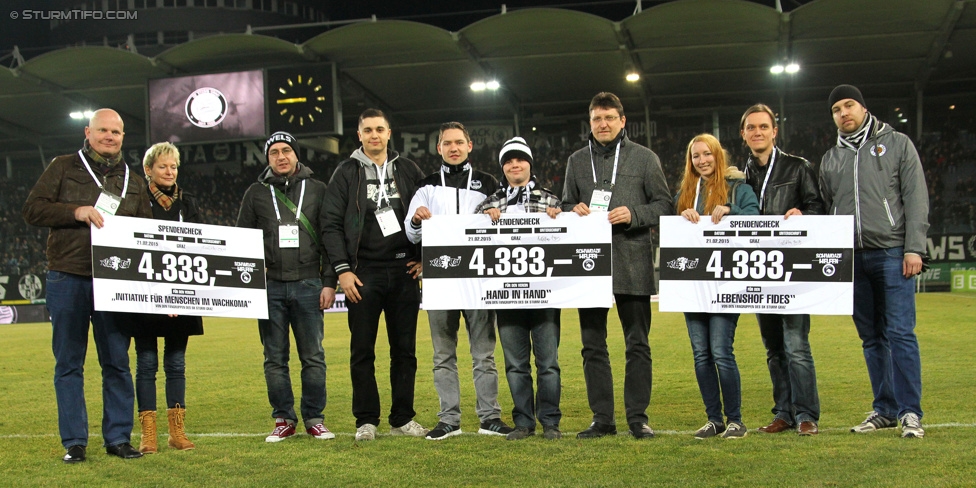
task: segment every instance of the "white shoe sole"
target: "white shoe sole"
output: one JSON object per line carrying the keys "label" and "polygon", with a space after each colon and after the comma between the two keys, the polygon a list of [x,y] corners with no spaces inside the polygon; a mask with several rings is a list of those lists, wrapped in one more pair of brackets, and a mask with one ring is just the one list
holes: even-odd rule
{"label": "white shoe sole", "polygon": [[435,441],[443,440],[449,437],[450,437],[462,434],[462,430],[458,429],[450,432],[440,437],[435,438],[427,436],[425,439]]}
{"label": "white shoe sole", "polygon": [[335,434],[330,432],[331,433],[319,435],[313,435],[312,437],[316,439],[325,440],[335,439]]}
{"label": "white shoe sole", "polygon": [[494,431],[486,429],[479,429],[477,433],[481,435],[500,436],[507,436],[507,434]]}
{"label": "white shoe sole", "polygon": [[266,437],[265,441],[269,443],[273,443],[280,442],[294,436],[294,434],[290,435],[292,436],[283,437],[275,436],[270,436]]}

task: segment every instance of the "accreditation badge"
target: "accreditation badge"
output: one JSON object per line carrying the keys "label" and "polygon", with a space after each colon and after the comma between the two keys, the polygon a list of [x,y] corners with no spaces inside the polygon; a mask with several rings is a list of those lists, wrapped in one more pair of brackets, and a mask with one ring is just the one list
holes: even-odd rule
{"label": "accreditation badge", "polygon": [[95,204],[95,209],[104,216],[114,216],[117,212],[121,204],[122,200],[121,198],[105,191],[102,191]]}
{"label": "accreditation badge", "polygon": [[589,204],[590,211],[597,211],[604,212],[608,211],[610,199],[611,201],[612,192],[610,191],[595,189],[592,194],[590,203]]}
{"label": "accreditation badge", "polygon": [[401,230],[400,223],[392,207],[389,206],[376,210],[375,215],[384,237],[386,237],[395,234]]}
{"label": "accreditation badge", "polygon": [[281,224],[279,227],[279,248],[299,248],[299,228],[297,224]]}

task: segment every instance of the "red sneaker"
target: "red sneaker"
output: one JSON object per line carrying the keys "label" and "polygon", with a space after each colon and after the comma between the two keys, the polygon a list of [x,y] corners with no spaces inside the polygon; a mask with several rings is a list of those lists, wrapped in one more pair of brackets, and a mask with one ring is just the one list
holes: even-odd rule
{"label": "red sneaker", "polygon": [[275,428],[271,434],[265,438],[266,442],[279,442],[291,436],[295,435],[296,431],[294,423],[289,423],[286,419],[280,418],[276,418]]}
{"label": "red sneaker", "polygon": [[326,427],[321,423],[320,423],[306,429],[306,432],[310,435],[318,439],[335,439],[335,434],[333,433]]}

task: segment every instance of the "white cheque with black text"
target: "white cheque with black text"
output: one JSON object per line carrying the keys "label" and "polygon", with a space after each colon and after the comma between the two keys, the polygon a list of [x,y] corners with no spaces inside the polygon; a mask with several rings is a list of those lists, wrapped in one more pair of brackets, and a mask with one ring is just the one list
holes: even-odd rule
{"label": "white cheque with black text", "polygon": [[854,225],[852,216],[793,216],[787,219],[781,216],[726,216],[716,225],[707,216],[695,224],[679,216],[661,217],[659,310],[672,312],[749,313],[851,315],[853,311],[853,261]]}
{"label": "white cheque with black text", "polygon": [[562,213],[555,220],[542,213],[521,214],[506,213],[495,223],[485,214],[435,216],[423,222],[423,309],[430,310],[545,308],[608,308],[612,306],[611,227],[604,213],[581,217],[573,213]]}
{"label": "white cheque with black text", "polygon": [[268,319],[263,238],[261,230],[116,216],[110,216],[101,229],[91,228],[93,268],[94,304],[96,310],[107,311]]}

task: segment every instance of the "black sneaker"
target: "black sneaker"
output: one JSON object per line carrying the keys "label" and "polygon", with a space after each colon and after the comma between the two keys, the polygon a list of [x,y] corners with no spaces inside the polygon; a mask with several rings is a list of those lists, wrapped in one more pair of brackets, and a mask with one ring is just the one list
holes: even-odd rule
{"label": "black sneaker", "polygon": [[119,457],[123,459],[134,459],[142,457],[143,453],[132,447],[129,442],[122,443],[106,447],[106,452],[107,454]]}
{"label": "black sneaker", "polygon": [[432,440],[442,440],[452,436],[460,435],[462,432],[459,425],[451,425],[443,422],[439,422],[434,429],[428,432],[425,439]]}
{"label": "black sneaker", "polygon": [[515,429],[507,425],[499,418],[493,418],[495,419],[490,419],[481,423],[478,432],[478,434],[486,435],[505,436],[513,432]]}
{"label": "black sneaker", "polygon": [[525,427],[515,427],[511,432],[507,434],[506,439],[509,440],[520,440],[535,435],[535,430],[531,428]]}
{"label": "black sneaker", "polygon": [[76,445],[68,448],[63,458],[63,462],[70,464],[84,462],[86,459],[86,446],[82,445]]}
{"label": "black sneaker", "polygon": [[561,439],[561,432],[557,426],[553,425],[544,426],[544,438],[548,440],[556,440]]}
{"label": "black sneaker", "polygon": [[635,439],[653,438],[655,434],[651,427],[647,423],[636,422],[629,424],[629,428],[631,433]]}
{"label": "black sneaker", "polygon": [[617,433],[615,425],[611,424],[605,424],[598,422],[593,422],[587,429],[577,434],[577,438],[580,439],[599,438],[608,435],[616,435]]}
{"label": "black sneaker", "polygon": [[724,423],[716,423],[709,420],[705,425],[696,431],[694,435],[695,439],[702,440],[720,435],[725,432],[726,428]]}

